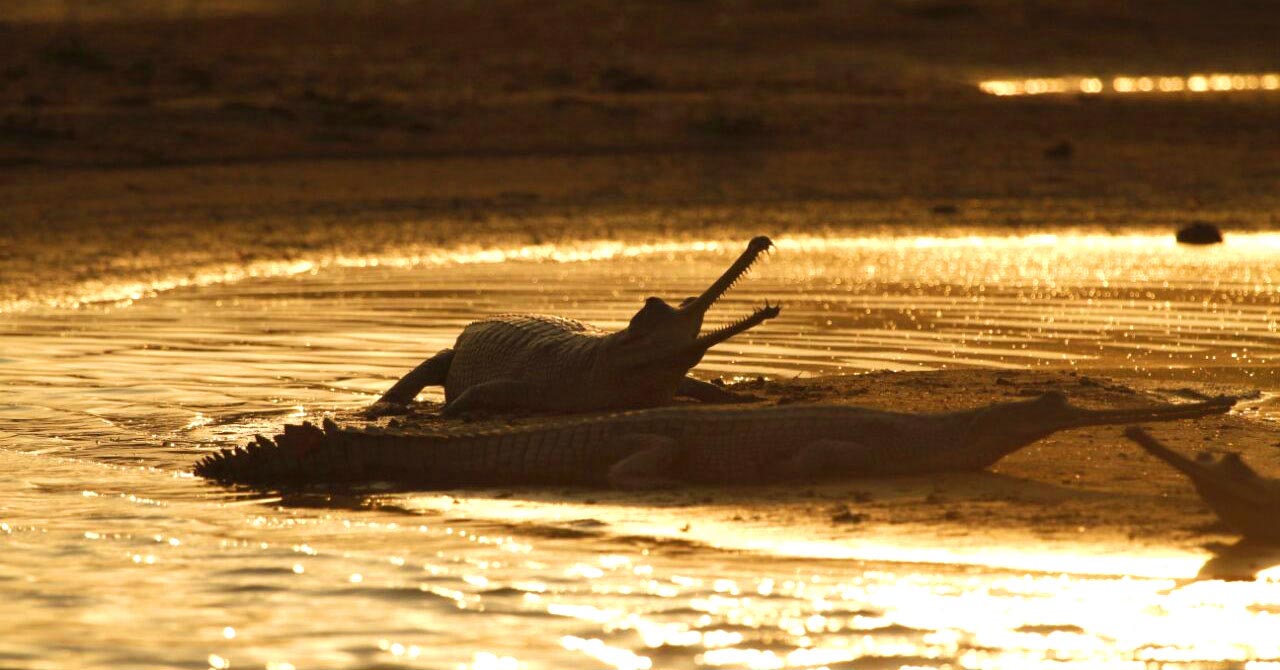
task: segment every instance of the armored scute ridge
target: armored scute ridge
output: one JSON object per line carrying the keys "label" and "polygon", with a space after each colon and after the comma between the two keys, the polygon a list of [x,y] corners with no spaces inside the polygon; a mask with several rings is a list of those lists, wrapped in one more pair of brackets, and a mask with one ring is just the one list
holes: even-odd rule
{"label": "armored scute ridge", "polygon": [[220,481],[270,486],[387,482],[410,488],[432,489],[516,485],[569,485],[647,488],[681,484],[755,484],[779,481],[976,471],[1051,433],[1076,427],[1186,419],[1225,412],[1235,403],[1230,397],[1190,404],[1096,411],[1070,405],[1062,394],[1054,392],[1033,400],[999,404],[948,413],[911,414],[835,405],[790,405],[756,408],[688,406],[608,414],[478,432],[461,429],[425,435],[343,428],[328,420],[321,429],[309,424],[287,426],[273,441],[259,436],[253,444],[206,457],[195,466],[196,474]]}

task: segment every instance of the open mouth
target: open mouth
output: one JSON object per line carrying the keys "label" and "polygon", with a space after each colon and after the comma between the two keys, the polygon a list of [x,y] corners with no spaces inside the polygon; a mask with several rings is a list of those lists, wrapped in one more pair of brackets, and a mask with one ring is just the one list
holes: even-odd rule
{"label": "open mouth", "polygon": [[[680,310],[702,315],[739,281],[750,269],[759,257],[773,247],[772,241],[766,236],[757,236],[750,241],[747,248],[723,274],[703,294],[683,306]],[[693,344],[693,348],[704,350],[777,316],[780,312],[780,305],[770,305],[767,301],[764,306],[739,320],[698,337]]]}
{"label": "open mouth", "polygon": [[694,347],[700,349],[706,349],[713,346],[779,315],[781,307],[780,305],[771,305],[766,301],[765,305],[751,314],[735,322],[700,336],[695,340]]}

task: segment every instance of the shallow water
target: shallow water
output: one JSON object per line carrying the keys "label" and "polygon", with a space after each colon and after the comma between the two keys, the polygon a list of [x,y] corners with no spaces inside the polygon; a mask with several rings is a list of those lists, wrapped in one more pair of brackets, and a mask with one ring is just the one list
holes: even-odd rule
{"label": "shallow water", "polygon": [[[447,495],[274,498],[207,485],[184,472],[202,450],[326,410],[362,406],[425,355],[447,345],[468,320],[496,311],[547,312],[620,328],[648,294],[675,299],[700,291],[741,249],[739,241],[674,242],[648,247],[616,243],[322,259],[209,273],[182,286],[96,286],[57,307],[30,306],[0,316],[0,469],[13,474],[0,482],[0,615],[9,627],[0,641],[2,667],[618,667],[1141,667],[1160,660],[1213,668],[1225,661],[1280,661],[1280,582],[1190,582],[1205,555],[1175,552],[1122,556],[1110,546],[1093,562],[1057,560],[1032,547],[994,547],[958,556],[944,547],[849,544],[780,529],[764,537],[721,527],[696,538],[731,551],[664,541],[656,528],[681,517],[682,509],[456,498]],[[1270,419],[1279,352],[1275,258],[1280,235],[1236,235],[1214,248],[1179,248],[1164,236],[1055,235],[788,239],[714,310],[709,322],[736,318],[767,298],[784,302],[783,316],[708,354],[698,373],[727,378],[970,366],[1084,368],[1168,388],[1245,383],[1266,392],[1259,414]]]}

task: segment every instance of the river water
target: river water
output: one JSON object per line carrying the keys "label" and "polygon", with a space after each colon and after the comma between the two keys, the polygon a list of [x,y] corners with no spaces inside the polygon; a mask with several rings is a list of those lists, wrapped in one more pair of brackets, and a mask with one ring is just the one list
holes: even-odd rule
{"label": "river water", "polygon": [[[1029,546],[1023,560],[971,557],[922,566],[881,546],[877,552],[781,529],[764,540],[728,530],[675,542],[653,530],[689,511],[528,499],[469,500],[465,495],[278,496],[225,489],[188,475],[201,452],[326,411],[360,407],[478,316],[505,311],[553,313],[620,328],[648,294],[673,300],[699,292],[742,249],[743,240],[673,241],[653,246],[602,240],[563,246],[413,251],[376,257],[327,257],[182,274],[158,283],[97,285],[0,312],[0,504],[0,667],[427,668],[1027,668],[1242,667],[1280,667],[1280,576],[1241,582],[1194,581],[1205,554],[1175,552],[1118,562],[1040,563]],[[1213,248],[1179,248],[1165,235],[1056,234],[788,238],[714,309],[708,323],[739,317],[767,298],[784,304],[783,316],[709,353],[697,372],[726,379],[967,367],[1076,369],[1137,380],[1243,384],[1261,391],[1260,420],[1273,417],[1280,343],[1277,335],[1280,234],[1240,234]]]}

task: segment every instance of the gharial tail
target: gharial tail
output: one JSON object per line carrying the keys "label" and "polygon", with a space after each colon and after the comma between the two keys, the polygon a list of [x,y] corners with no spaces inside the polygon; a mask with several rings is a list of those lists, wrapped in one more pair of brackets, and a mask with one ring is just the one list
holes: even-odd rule
{"label": "gharial tail", "polygon": [[627,454],[607,443],[592,444],[592,433],[599,433],[599,422],[580,421],[549,427],[533,427],[523,430],[487,430],[405,434],[372,427],[345,429],[326,418],[321,429],[311,424],[287,425],[273,440],[257,435],[252,443],[205,456],[194,467],[194,474],[224,483],[236,483],[261,487],[290,488],[314,485],[337,486],[376,482],[423,490],[514,485],[601,485],[608,466]]}
{"label": "gharial tail", "polygon": [[398,436],[362,434],[359,446],[347,439],[347,433],[326,418],[323,430],[309,423],[285,426],[283,432],[271,440],[259,435],[247,446],[223,449],[198,461],[193,470],[196,475],[221,482],[270,485],[300,485],[318,482],[347,483],[377,479],[376,464],[390,462],[378,451],[396,447],[391,443],[406,441]]}

